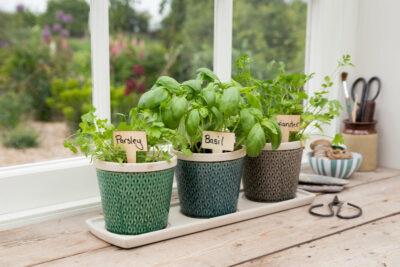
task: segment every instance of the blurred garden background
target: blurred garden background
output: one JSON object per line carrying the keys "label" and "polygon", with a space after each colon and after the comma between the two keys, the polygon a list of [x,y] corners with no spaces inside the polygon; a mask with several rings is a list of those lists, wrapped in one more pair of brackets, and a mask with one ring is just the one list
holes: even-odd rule
{"label": "blurred garden background", "polygon": [[[36,0],[20,2],[11,0],[0,4],[0,167],[62,158],[73,156],[63,146],[63,140],[76,129],[82,114],[91,108],[91,58],[88,22],[89,16],[89,2],[84,0]],[[116,113],[125,113],[136,104],[139,96],[149,88],[159,75],[170,75],[181,81],[192,78],[196,69],[204,66],[212,68],[213,25],[213,0],[110,0],[109,13],[110,31],[111,102],[113,119],[117,119]],[[272,60],[285,62],[289,71],[303,71],[304,64],[307,6],[303,0],[234,0],[233,60],[246,53],[254,59],[253,70],[261,77],[267,78],[274,74],[266,66]]]}

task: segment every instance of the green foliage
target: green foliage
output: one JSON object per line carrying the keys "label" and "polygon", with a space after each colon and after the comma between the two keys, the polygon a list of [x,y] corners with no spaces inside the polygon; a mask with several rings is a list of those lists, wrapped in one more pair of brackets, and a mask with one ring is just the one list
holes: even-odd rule
{"label": "green foliage", "polygon": [[[340,114],[341,108],[340,101],[333,99],[329,99],[329,89],[334,85],[331,76],[325,76],[320,90],[314,92],[312,95],[305,92],[304,89],[306,83],[314,76],[302,73],[286,73],[284,64],[280,63],[278,75],[272,79],[268,80],[261,80],[254,78],[250,69],[250,65],[251,61],[248,56],[243,56],[236,62],[239,72],[236,78],[243,85],[256,87],[260,96],[263,114],[268,117],[272,117],[278,115],[300,115],[301,119],[300,132],[290,136],[290,141],[301,140],[307,137],[305,133],[308,128],[318,128],[322,133],[322,125],[326,124],[330,124],[332,120]],[[338,67],[351,66],[351,59],[349,55],[344,55],[339,62]],[[273,61],[272,66],[276,65]]]}
{"label": "green foliage", "polygon": [[347,54],[343,55],[341,59],[338,62],[338,66],[340,67],[351,66],[355,66],[352,63],[351,59],[351,55]]}
{"label": "green foliage", "polygon": [[277,123],[264,116],[257,101],[256,93],[252,87],[241,87],[237,82],[222,83],[212,71],[206,68],[199,68],[196,79],[186,81],[180,84],[171,78],[160,77],[150,91],[143,94],[139,101],[140,110],[152,114],[157,122],[161,122],[168,127],[177,131],[178,137],[173,144],[175,148],[187,153],[191,152],[200,153],[206,153],[210,151],[201,148],[202,131],[213,131],[234,132],[236,136],[236,149],[245,144],[249,155],[254,156],[258,155],[267,141],[273,143],[273,147],[277,148],[280,143],[280,131]]}
{"label": "green foliage", "polygon": [[67,51],[58,53],[56,55],[52,55],[49,47],[42,45],[38,40],[34,39],[22,44],[8,48],[3,65],[0,64],[0,89],[6,91],[16,91],[29,97],[31,100],[33,114],[35,118],[43,121],[50,120],[53,115],[50,108],[46,103],[46,99],[51,96],[51,81],[56,77],[65,77],[69,71],[69,61],[65,58],[69,56]]}
{"label": "green foliage", "polygon": [[148,31],[150,17],[148,13],[143,12],[139,12],[132,8],[134,1],[132,0],[110,0],[109,14],[110,26],[110,31],[113,33],[121,32],[134,33],[147,33]]}
{"label": "green foliage", "polygon": [[164,69],[163,73],[174,77],[179,81],[186,80],[194,75],[197,69],[203,66],[212,67],[213,29],[214,0],[204,0],[200,1],[192,0],[172,0],[167,2],[170,6],[169,12],[163,20],[160,30],[157,32],[160,40],[167,49],[166,55],[167,59],[166,67]]}
{"label": "green foliage", "polygon": [[22,116],[24,112],[28,111],[28,99],[20,94],[17,94],[13,92],[7,92],[0,95],[0,129],[11,129],[16,127],[20,122]]}
{"label": "green foliage", "polygon": [[[165,58],[167,53],[168,53],[164,46],[159,42],[154,40],[130,38],[128,36],[118,35],[111,40],[110,62],[111,78],[111,83],[117,86],[125,84],[128,79],[132,77],[139,83],[143,83],[145,89],[150,88],[159,75],[164,72],[163,68],[167,64]],[[143,73],[137,73],[133,70],[134,66],[139,66],[143,69]]]}
{"label": "green foliage", "polygon": [[45,13],[40,17],[42,26],[46,25],[50,25],[61,22],[57,18],[57,12],[61,11],[67,14],[71,14],[73,18],[72,22],[65,26],[73,37],[81,37],[88,31],[89,11],[89,5],[87,1],[83,0],[67,0],[69,1],[61,0],[49,0],[47,4],[47,8]]}
{"label": "green foliage", "polygon": [[150,90],[143,94],[138,103],[138,107],[152,109],[157,107],[164,101],[168,98],[168,93],[164,87],[155,87],[151,90]]}
{"label": "green foliage", "polygon": [[252,157],[257,156],[264,146],[266,141],[265,138],[265,134],[260,124],[256,123],[251,129],[247,138],[246,141],[247,154]]}
{"label": "green foliage", "polygon": [[68,148],[76,154],[79,150],[87,156],[96,159],[106,161],[123,163],[127,163],[126,152],[120,147],[114,146],[113,139],[113,132],[118,130],[129,131],[145,131],[147,136],[147,141],[149,152],[137,152],[137,163],[148,162],[154,162],[158,161],[169,160],[171,157],[167,150],[166,145],[172,142],[176,142],[177,138],[175,131],[164,127],[164,123],[156,121],[155,116],[147,112],[139,112],[137,108],[133,108],[130,112],[128,117],[116,126],[105,120],[97,118],[93,110],[83,115],[79,130],[72,136],[64,142],[64,146]]}
{"label": "green foliage", "polygon": [[[34,113],[36,118],[42,120],[56,119],[60,112],[52,113],[53,109],[48,106],[46,99],[51,98],[51,84],[54,79],[69,79],[88,80],[90,76],[90,43],[87,37],[89,8],[87,0],[49,0],[44,14],[33,13],[26,9],[21,12],[12,13],[0,12],[0,87],[0,91],[12,91],[24,93],[32,99],[32,109],[30,113]],[[159,9],[164,9],[165,16],[159,28],[149,28],[149,14],[135,10],[135,0],[111,0],[109,9],[111,40],[110,60],[111,74],[111,84],[115,87],[127,86],[128,82],[135,83],[132,87],[136,93],[143,93],[153,85],[159,75],[170,75],[180,82],[194,76],[197,69],[202,66],[212,67],[213,27],[213,0],[163,0]],[[246,51],[255,59],[254,77],[269,77],[277,72],[264,67],[266,63],[273,59],[281,60],[287,63],[288,71],[303,69],[306,13],[306,5],[303,1],[265,0],[234,1],[234,20],[233,50],[234,58]],[[45,25],[61,24],[72,36],[62,39],[60,34],[50,28],[52,35],[48,42],[42,36]],[[63,23],[57,18],[60,11],[73,16],[73,22]],[[210,101],[209,106],[214,107],[216,99],[212,91],[204,91],[204,98]],[[187,82],[186,86],[201,90],[197,79]],[[144,70],[144,74],[133,73],[132,68],[139,64]]]}
{"label": "green foliage", "polygon": [[344,144],[344,137],[340,134],[336,134],[333,139],[332,141],[332,145],[337,146]]}
{"label": "green foliage", "polygon": [[68,123],[71,130],[77,129],[80,119],[83,114],[87,112],[91,109],[91,88],[89,83],[83,83],[83,84],[76,80],[72,79],[65,81],[61,79],[54,79],[51,85],[51,97],[47,98],[47,103],[52,109],[54,113],[65,118]]}
{"label": "green foliage", "polygon": [[252,0],[240,1],[234,1],[233,18],[233,59],[235,60],[245,53],[250,55],[254,60],[253,76],[260,79],[271,78],[277,74],[276,69],[271,69],[264,67],[273,60],[285,62],[289,72],[298,72],[304,69],[307,11],[307,2],[298,0],[289,1],[279,0]]}
{"label": "green foliage", "polygon": [[3,144],[4,146],[19,149],[29,148],[36,147],[39,145],[38,140],[38,135],[36,132],[29,128],[18,127],[9,131],[4,134]]}
{"label": "green foliage", "polygon": [[[92,93],[91,84],[88,82],[82,82],[72,79],[66,80],[56,79],[52,81],[51,92],[51,97],[47,98],[47,104],[53,109],[54,113],[65,118],[69,125],[71,130],[74,131],[78,128],[82,115],[90,111],[92,104],[91,105]],[[118,119],[115,114],[122,113],[128,113],[129,109],[137,103],[138,96],[136,94],[124,95],[124,88],[120,87],[111,87],[111,106],[114,119]]]}

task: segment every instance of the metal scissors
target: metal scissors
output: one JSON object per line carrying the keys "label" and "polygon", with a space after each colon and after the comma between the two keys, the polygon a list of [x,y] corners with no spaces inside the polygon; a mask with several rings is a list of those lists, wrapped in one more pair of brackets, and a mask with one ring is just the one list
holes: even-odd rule
{"label": "metal scissors", "polygon": [[[352,99],[355,103],[357,99],[356,95],[361,96],[360,110],[357,115],[357,121],[361,121],[363,116],[365,112],[365,105],[367,101],[375,101],[378,96],[379,96],[381,89],[381,80],[377,77],[375,76],[373,77],[367,81],[363,78],[361,77],[355,80],[352,86],[351,93]],[[358,92],[360,87],[361,84],[361,92]],[[373,84],[377,84],[374,87]],[[375,90],[372,93],[371,90]],[[372,97],[369,96],[371,95]]]}
{"label": "metal scissors", "polygon": [[[331,217],[335,216],[342,219],[352,219],[360,217],[362,214],[362,209],[358,206],[354,204],[348,203],[346,204],[349,206],[353,208],[357,211],[355,214],[349,216],[343,215],[341,214],[342,208],[345,203],[344,202],[339,200],[338,196],[336,195],[333,200],[329,203],[328,202],[329,213],[319,213],[314,210],[316,209],[324,206],[324,204],[318,204],[310,206],[309,211],[309,213],[315,216],[324,217]],[[336,206],[338,206],[337,211],[335,215],[334,208]]]}

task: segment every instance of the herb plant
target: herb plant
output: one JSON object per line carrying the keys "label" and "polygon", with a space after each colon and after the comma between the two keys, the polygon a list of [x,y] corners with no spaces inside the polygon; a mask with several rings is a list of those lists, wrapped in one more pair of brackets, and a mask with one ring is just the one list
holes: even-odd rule
{"label": "herb plant", "polygon": [[100,119],[95,115],[93,110],[83,115],[79,130],[64,142],[64,146],[68,148],[76,154],[79,150],[87,156],[98,160],[123,163],[127,163],[126,152],[120,147],[113,145],[113,131],[145,131],[147,136],[148,152],[142,151],[137,151],[137,163],[148,162],[154,162],[159,161],[168,160],[172,157],[168,152],[168,143],[177,141],[179,137],[174,130],[164,127],[163,123],[155,120],[154,115],[147,112],[139,112],[137,108],[133,108],[127,116],[120,114],[122,118],[120,123],[116,126],[110,123],[105,119]]}
{"label": "herb plant", "polygon": [[[246,56],[242,56],[236,63],[238,71],[236,78],[239,82],[246,86],[252,86],[256,87],[260,97],[263,115],[269,117],[273,117],[277,115],[301,115],[301,120],[300,131],[296,133],[291,134],[289,141],[303,140],[307,137],[306,130],[314,127],[318,129],[322,132],[322,125],[331,123],[332,120],[340,114],[341,106],[338,100],[328,98],[329,90],[333,85],[331,77],[338,71],[339,67],[348,66],[352,65],[350,55],[344,55],[338,63],[338,67],[331,76],[325,76],[320,90],[316,91],[311,95],[304,91],[304,87],[309,80],[313,78],[313,74],[295,73],[287,73],[283,64],[279,63],[279,73],[275,78],[267,80],[261,80],[253,78],[250,68],[250,58]],[[276,65],[273,61],[270,65]]]}
{"label": "herb plant", "polygon": [[174,144],[175,148],[187,154],[193,153],[207,153],[211,151],[201,148],[202,131],[213,131],[232,132],[236,134],[235,150],[245,145],[248,155],[257,156],[267,141],[272,143],[274,147],[278,147],[280,142],[280,131],[276,122],[264,116],[261,107],[261,103],[255,91],[256,87],[243,87],[235,81],[225,83],[220,81],[212,71],[206,68],[199,68],[195,79],[180,83],[172,78],[163,76],[158,79],[153,87],[140,98],[138,106],[140,110],[154,114],[155,118],[171,129],[176,129],[179,141]]}

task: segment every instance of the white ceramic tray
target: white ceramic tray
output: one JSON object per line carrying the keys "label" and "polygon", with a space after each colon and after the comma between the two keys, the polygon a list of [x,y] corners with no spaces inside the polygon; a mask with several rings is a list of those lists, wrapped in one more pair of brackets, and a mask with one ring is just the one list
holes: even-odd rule
{"label": "white ceramic tray", "polygon": [[313,201],[315,195],[299,189],[295,198],[290,200],[273,203],[263,203],[250,201],[244,197],[243,193],[240,193],[238,205],[238,211],[234,213],[207,219],[202,219],[187,217],[181,213],[179,204],[170,208],[169,223],[165,229],[138,235],[122,235],[111,233],[105,229],[104,219],[102,216],[89,219],[86,222],[91,232],[99,238],[109,243],[122,248],[132,248],[156,242],[181,236],[209,229],[250,219],[309,204]]}

